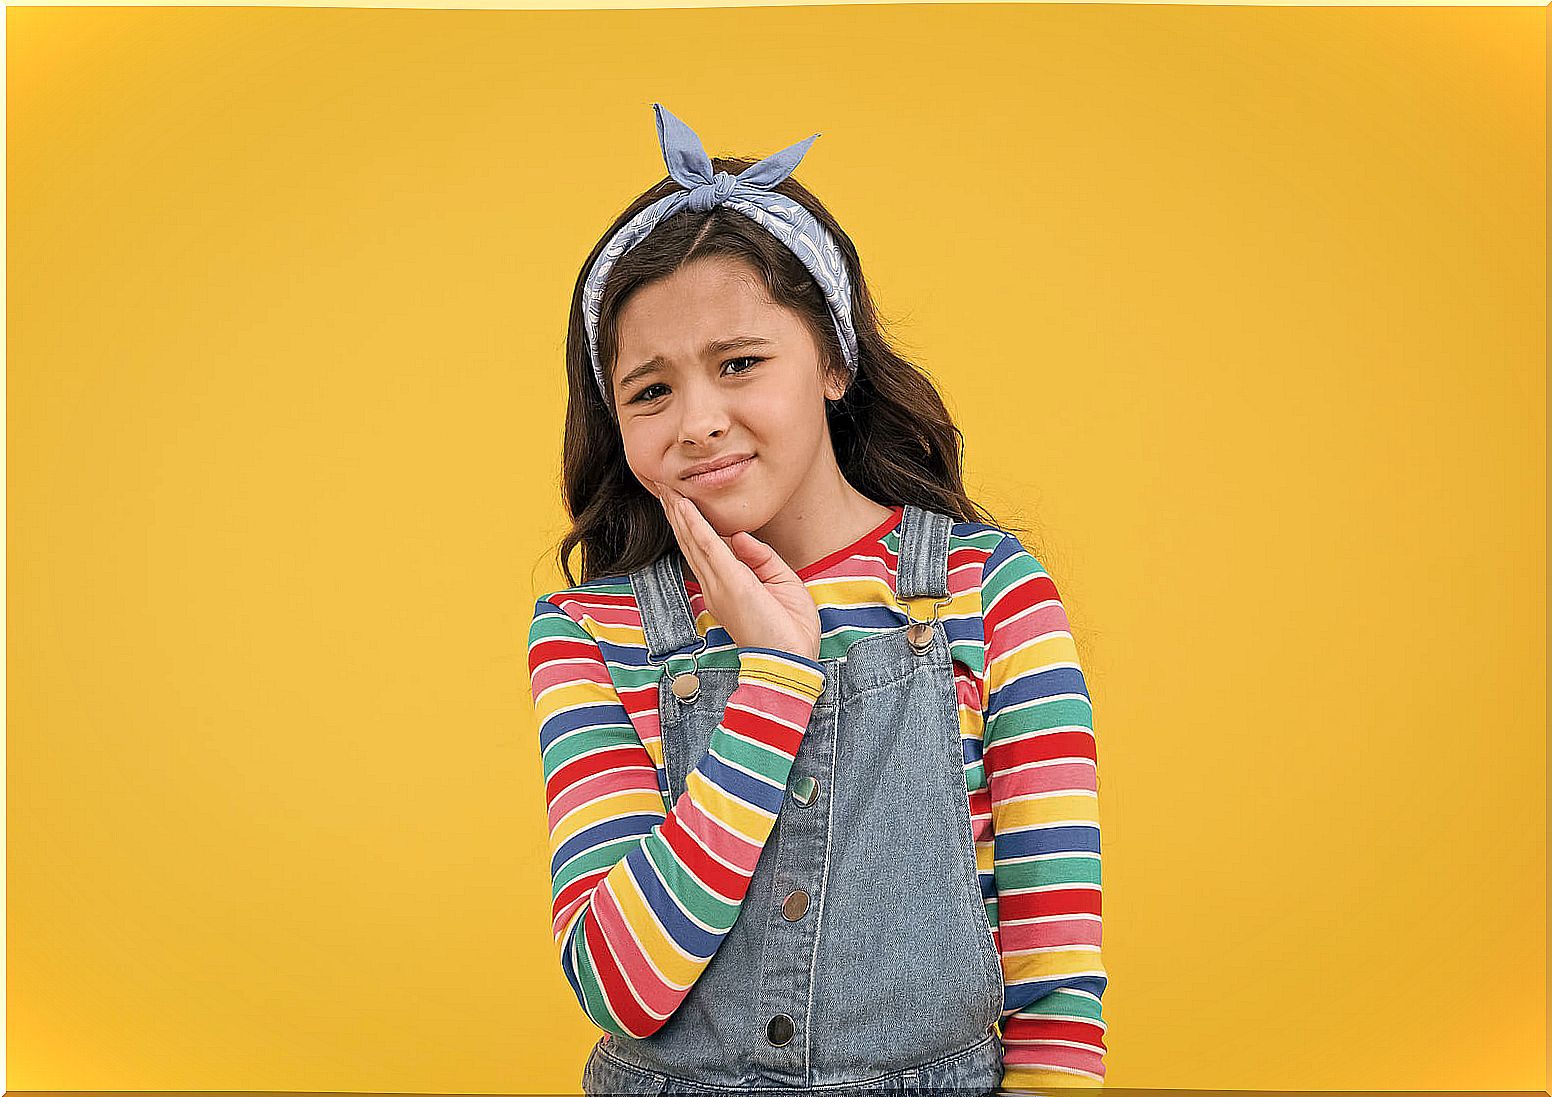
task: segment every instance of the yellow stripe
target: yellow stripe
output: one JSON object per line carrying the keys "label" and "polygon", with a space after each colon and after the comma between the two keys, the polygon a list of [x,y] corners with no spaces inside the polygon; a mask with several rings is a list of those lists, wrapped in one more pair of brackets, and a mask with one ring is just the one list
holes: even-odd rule
{"label": "yellow stripe", "polygon": [[1011,652],[1004,653],[992,659],[989,668],[994,689],[1004,682],[1012,680],[1031,670],[1036,670],[1055,664],[1078,663],[1078,657],[1075,642],[1069,633],[1051,633]]}
{"label": "yellow stripe", "polygon": [[552,852],[578,833],[596,824],[622,815],[653,813],[660,817],[664,816],[662,798],[656,791],[636,790],[623,790],[593,800],[565,817],[558,823],[551,837]]}
{"label": "yellow stripe", "polygon": [[[1063,1091],[1074,1088],[1100,1088],[1103,1082],[1087,1075],[1038,1067],[1029,1067],[1013,1063],[1005,1063],[1003,1079],[997,1091],[999,1097],[1007,1093],[1011,1097],[1019,1091],[1033,1091],[1033,1087],[1059,1088]],[[1037,1094],[1037,1097],[1061,1097],[1061,1094]]]}
{"label": "yellow stripe", "polygon": [[995,862],[995,843],[994,839],[976,842],[976,856],[978,869],[982,874],[994,872]]}
{"label": "yellow stripe", "polygon": [[1008,974],[1008,982],[1026,982],[1031,980],[1063,976],[1092,976],[1102,965],[1098,958],[1100,949],[1093,947],[1057,949],[1049,952],[1012,951],[1004,953],[1005,964],[1018,964],[1017,970]]}
{"label": "yellow stripe", "polygon": [[678,987],[689,986],[704,968],[707,961],[697,961],[683,956],[657,922],[655,916],[631,877],[614,890],[618,905],[632,931],[632,935],[663,978]]}
{"label": "yellow stripe", "polygon": [[687,776],[686,785],[705,813],[714,817],[727,827],[755,844],[762,844],[774,826],[774,818],[729,795],[698,771],[692,769]]}
{"label": "yellow stripe", "polygon": [[619,704],[619,698],[612,682],[600,683],[583,679],[578,679],[550,687],[542,692],[535,700],[536,709],[541,723],[554,714],[580,705],[608,703]]}
{"label": "yellow stripe", "polygon": [[994,803],[994,822],[999,830],[1013,830],[1024,826],[1072,821],[1092,824],[1098,821],[1097,795],[1093,794],[1054,793],[1050,795]]}

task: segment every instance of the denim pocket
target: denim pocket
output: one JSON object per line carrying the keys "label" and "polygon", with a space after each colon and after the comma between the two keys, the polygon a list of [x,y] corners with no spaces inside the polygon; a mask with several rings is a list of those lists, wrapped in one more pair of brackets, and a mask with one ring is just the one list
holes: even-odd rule
{"label": "denim pocket", "polygon": [[969,1048],[961,1052],[917,1068],[916,1090],[923,1093],[939,1093],[964,1095],[990,1093],[998,1088],[1002,1074],[1003,1046],[999,1035],[993,1030]]}
{"label": "denim pocket", "polygon": [[583,1081],[583,1093],[588,1097],[611,1097],[618,1094],[627,1097],[662,1097],[667,1088],[669,1080],[666,1076],[637,1068],[612,1056],[600,1043],[594,1049],[584,1070]]}

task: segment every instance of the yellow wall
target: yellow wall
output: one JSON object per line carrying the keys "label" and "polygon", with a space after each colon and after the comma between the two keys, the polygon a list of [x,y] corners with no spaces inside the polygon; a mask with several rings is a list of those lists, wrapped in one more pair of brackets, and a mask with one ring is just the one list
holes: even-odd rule
{"label": "yellow wall", "polygon": [[573,1091],[592,1038],[551,945],[542,788],[523,649],[534,596],[560,584],[545,553],[564,528],[556,487],[564,329],[576,269],[608,219],[662,171],[649,104],[660,99],[720,153],[764,155],[821,130],[798,173],[847,226],[903,347],[935,372],[965,430],[975,494],[1037,543],[1079,629],[1100,740],[1111,1087],[1534,1089],[1545,1083],[1545,10],[955,5],[592,12],[12,8],[9,12],[9,951],[9,1086],[13,1088]]}

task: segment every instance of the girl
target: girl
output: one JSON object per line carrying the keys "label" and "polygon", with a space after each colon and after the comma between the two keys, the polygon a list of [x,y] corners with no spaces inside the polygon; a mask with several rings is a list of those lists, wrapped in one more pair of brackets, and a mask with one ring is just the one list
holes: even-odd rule
{"label": "girl", "polygon": [[[653,104],[668,177],[636,199],[594,249],[577,283],[570,319],[563,486],[574,525],[558,551],[570,587],[538,599],[529,636],[529,666],[548,802],[555,943],[582,1010],[604,1031],[582,1073],[585,1094],[779,1090],[1004,1091],[1039,1086],[1097,1086],[1103,1079],[1100,846],[1093,713],[1063,605],[1051,578],[1014,535],[986,521],[962,487],[958,432],[930,380],[885,343],[852,241],[791,172],[818,133],[759,162],[707,157],[696,134],[659,104]],[[568,564],[581,546],[581,582]]]}

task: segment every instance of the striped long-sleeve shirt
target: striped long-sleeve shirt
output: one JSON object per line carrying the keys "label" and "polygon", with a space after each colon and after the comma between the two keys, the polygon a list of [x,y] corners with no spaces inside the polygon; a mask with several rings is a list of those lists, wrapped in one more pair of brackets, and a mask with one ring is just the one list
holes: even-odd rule
{"label": "striped long-sleeve shirt", "polygon": [[[682,1001],[736,919],[825,676],[820,662],[768,647],[738,647],[705,607],[698,585],[687,579],[691,613],[708,642],[699,665],[739,669],[721,724],[678,801],[670,805],[656,710],[661,667],[648,664],[640,613],[626,575],[599,578],[538,599],[529,635],[529,666],[546,785],[555,937],[563,970],[589,1019],[605,1031],[637,1037],[654,1033]],[[982,523],[955,521],[949,538],[949,601],[940,611],[952,657],[981,887],[1004,975],[1004,1090],[1102,1084],[1105,1046],[1101,1001],[1107,978],[1101,959],[1101,875],[1096,742],[1090,700],[1063,605],[1050,575],[1013,534]],[[907,623],[893,595],[902,508],[895,505],[889,518],[860,539],[799,570],[820,612],[822,659],[838,657],[859,637]]]}

